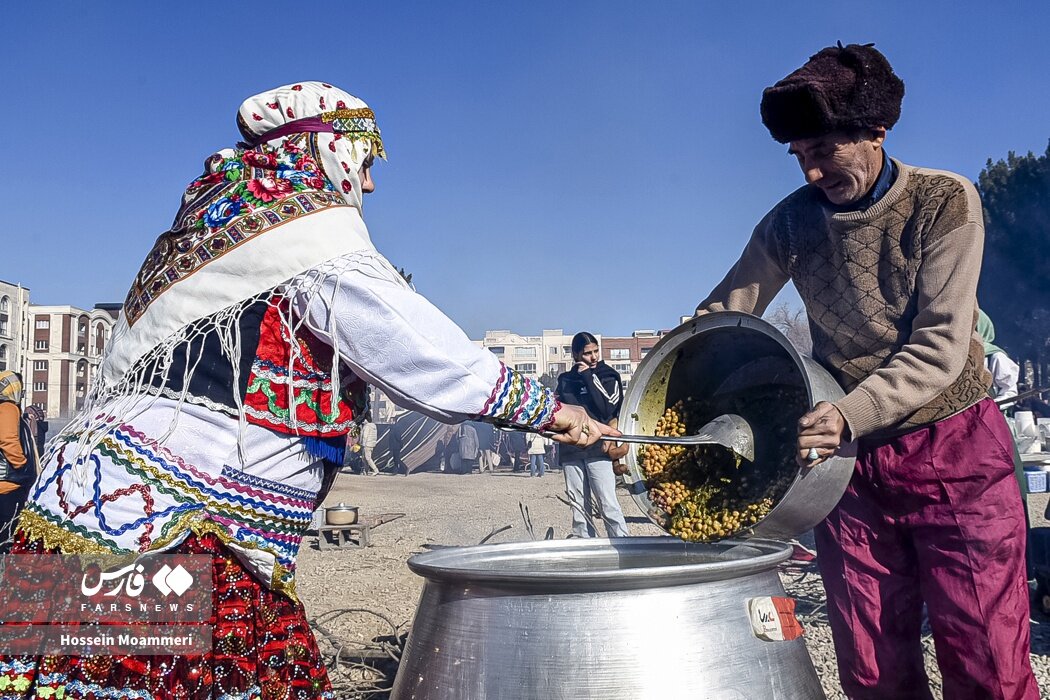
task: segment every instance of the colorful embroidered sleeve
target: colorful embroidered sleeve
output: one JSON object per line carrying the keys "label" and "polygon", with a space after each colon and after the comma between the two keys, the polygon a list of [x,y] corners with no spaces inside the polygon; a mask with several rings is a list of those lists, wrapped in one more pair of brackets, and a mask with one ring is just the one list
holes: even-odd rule
{"label": "colorful embroidered sleeve", "polygon": [[490,422],[514,424],[546,429],[553,423],[554,415],[561,405],[552,392],[537,381],[519,372],[508,367],[501,362],[501,370],[499,380],[477,418],[481,420],[489,419]]}
{"label": "colorful embroidered sleeve", "polygon": [[329,344],[358,375],[381,388],[394,402],[448,423],[473,419],[535,427],[548,427],[559,405],[551,392],[534,380],[503,365],[491,352],[472,343],[458,326],[422,296],[415,292],[380,254],[372,251],[347,254],[311,269],[288,284],[287,297],[292,300],[293,308],[313,333]]}

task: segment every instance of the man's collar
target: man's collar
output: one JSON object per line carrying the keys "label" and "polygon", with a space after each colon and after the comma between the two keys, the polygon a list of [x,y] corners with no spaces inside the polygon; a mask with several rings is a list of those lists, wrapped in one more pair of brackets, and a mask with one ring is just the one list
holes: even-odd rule
{"label": "man's collar", "polygon": [[844,205],[835,205],[827,201],[825,205],[837,213],[845,213],[862,211],[871,207],[883,197],[891,188],[897,177],[897,168],[884,149],[882,150],[883,160],[881,170],[876,182],[865,196],[855,202]]}

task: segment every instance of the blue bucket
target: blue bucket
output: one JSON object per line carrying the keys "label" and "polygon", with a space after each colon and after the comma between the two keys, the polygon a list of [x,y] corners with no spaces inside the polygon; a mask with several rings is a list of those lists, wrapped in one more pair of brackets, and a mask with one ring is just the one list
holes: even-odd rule
{"label": "blue bucket", "polygon": [[1038,467],[1024,467],[1027,484],[1027,489],[1029,493],[1042,493],[1047,491],[1047,473]]}

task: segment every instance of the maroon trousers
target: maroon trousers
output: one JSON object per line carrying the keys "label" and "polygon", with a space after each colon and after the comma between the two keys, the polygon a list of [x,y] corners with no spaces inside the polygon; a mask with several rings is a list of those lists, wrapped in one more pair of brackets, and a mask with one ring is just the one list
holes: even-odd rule
{"label": "maroon trousers", "polygon": [[1025,521],[1013,464],[1013,444],[1008,426],[992,400],[988,399],[955,416],[898,437],[879,440],[861,440],[855,473],[840,503],[816,529],[818,559],[828,600],[828,609],[843,689],[851,700],[931,699],[919,637],[925,602],[947,699],[1039,700],[1039,691],[1030,666],[1029,598],[1025,577]]}

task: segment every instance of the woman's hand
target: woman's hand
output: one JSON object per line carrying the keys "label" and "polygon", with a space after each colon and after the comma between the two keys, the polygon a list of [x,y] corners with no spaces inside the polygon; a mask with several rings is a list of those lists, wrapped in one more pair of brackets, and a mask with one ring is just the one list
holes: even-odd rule
{"label": "woman's hand", "polygon": [[[817,403],[813,410],[805,414],[798,422],[799,431],[797,461],[802,467],[814,467],[834,455],[845,440],[846,422],[840,411],[833,404],[822,401]],[[816,451],[817,459],[809,459],[812,450]]]}
{"label": "woman's hand", "polygon": [[592,445],[603,435],[620,436],[620,432],[591,418],[584,409],[578,406],[563,404],[554,416],[554,421],[550,428],[553,432],[558,433],[551,438],[559,443],[585,447]]}

